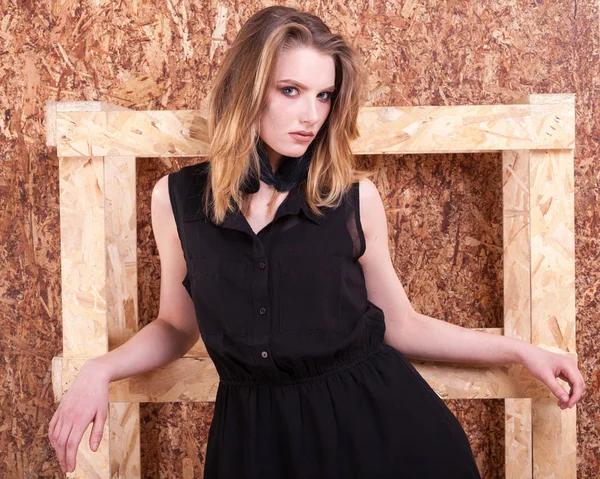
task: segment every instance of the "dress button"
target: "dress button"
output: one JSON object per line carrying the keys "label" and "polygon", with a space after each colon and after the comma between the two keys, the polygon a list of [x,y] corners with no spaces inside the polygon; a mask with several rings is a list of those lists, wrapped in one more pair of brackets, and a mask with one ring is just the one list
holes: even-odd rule
{"label": "dress button", "polygon": [[259,264],[259,268],[262,270],[264,270],[266,265],[264,264],[266,263],[262,262]]}
{"label": "dress button", "polygon": [[267,309],[263,307],[259,309],[261,310],[259,311],[261,315],[265,314],[266,310]]}
{"label": "dress button", "polygon": [[263,358],[267,358],[268,357],[268,353],[266,351],[262,351],[261,355]]}

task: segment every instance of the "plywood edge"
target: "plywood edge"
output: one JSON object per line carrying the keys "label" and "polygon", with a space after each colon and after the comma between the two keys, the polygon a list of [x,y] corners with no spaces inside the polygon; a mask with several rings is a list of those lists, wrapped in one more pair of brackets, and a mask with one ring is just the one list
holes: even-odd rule
{"label": "plywood edge", "polygon": [[57,112],[91,112],[114,111],[124,111],[126,110],[131,111],[131,109],[106,102],[100,101],[68,101],[66,102],[55,102]]}
{"label": "plywood edge", "polygon": [[46,104],[45,116],[46,136],[46,146],[51,147],[57,147],[56,136],[56,124],[57,102],[51,101],[47,101]]}
{"label": "plywood edge", "polygon": [[533,105],[552,104],[575,104],[575,93],[561,93],[559,94],[527,94],[517,98],[513,103],[516,104],[529,104]]}
{"label": "plywood edge", "polygon": [[64,362],[64,357],[57,356],[52,358],[51,364],[51,368],[52,386],[54,402],[56,403],[61,401],[63,394],[63,387],[62,389],[63,379],[62,370]]}

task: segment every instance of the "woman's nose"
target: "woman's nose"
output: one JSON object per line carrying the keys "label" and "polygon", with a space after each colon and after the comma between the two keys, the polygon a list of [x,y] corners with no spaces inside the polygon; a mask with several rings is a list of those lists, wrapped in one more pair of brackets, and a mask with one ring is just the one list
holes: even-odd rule
{"label": "woman's nose", "polygon": [[303,122],[311,124],[318,121],[318,104],[312,100],[308,100],[305,105],[303,113],[303,119],[302,117]]}

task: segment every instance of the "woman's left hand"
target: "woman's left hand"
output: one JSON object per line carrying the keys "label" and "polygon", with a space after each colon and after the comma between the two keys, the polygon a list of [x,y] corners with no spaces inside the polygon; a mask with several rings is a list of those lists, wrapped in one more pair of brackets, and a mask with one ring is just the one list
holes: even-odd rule
{"label": "woman's left hand", "polygon": [[[533,345],[523,355],[522,363],[534,376],[545,384],[559,400],[557,403],[563,410],[568,407],[571,408],[579,401],[586,389],[585,382],[578,368],[576,359],[566,355],[554,353]],[[569,383],[571,391],[566,391],[556,379],[557,377]]]}

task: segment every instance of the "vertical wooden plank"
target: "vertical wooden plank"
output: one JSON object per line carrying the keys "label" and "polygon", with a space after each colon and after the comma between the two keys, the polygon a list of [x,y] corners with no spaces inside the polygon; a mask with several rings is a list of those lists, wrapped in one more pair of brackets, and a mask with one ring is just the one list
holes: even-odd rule
{"label": "vertical wooden plank", "polygon": [[140,418],[139,403],[110,403],[110,435],[109,439],[110,475],[111,478],[141,478],[140,441]]}
{"label": "vertical wooden plank", "polygon": [[[108,348],[112,350],[124,343],[138,332],[137,263],[136,173],[136,157],[106,157],[104,161],[105,183],[106,266],[107,282],[106,294],[107,301]],[[141,478],[140,435],[139,403],[110,403],[110,438],[109,445],[110,467],[110,477]]]}
{"label": "vertical wooden plank", "polygon": [[528,398],[509,398],[505,400],[505,477],[508,479],[527,479],[533,477],[532,464],[533,460],[532,429],[532,400]]}
{"label": "vertical wooden plank", "polygon": [[531,341],[530,307],[531,303],[530,276],[530,263],[531,257],[529,240],[530,236],[529,213],[529,160],[530,154],[529,150],[503,152],[503,243],[504,277],[504,334],[529,342]]}
{"label": "vertical wooden plank", "polygon": [[[59,158],[61,231],[61,258],[63,294],[63,357],[97,357],[123,343],[137,332],[138,317],[137,298],[136,215],[135,157],[98,158],[94,157]],[[140,477],[139,404],[111,405],[101,444],[97,452],[89,450],[89,436],[93,425],[88,426],[78,450],[77,467],[70,477]],[[85,111],[100,111],[121,110],[125,108],[103,103],[85,102],[71,102],[67,104],[57,104],[53,102],[47,105],[48,144],[57,143],[53,135],[57,111],[64,111],[69,108]]]}
{"label": "vertical wooden plank", "polygon": [[106,157],[104,161],[105,181],[106,243],[107,263],[106,267],[107,281],[107,291],[108,345],[109,350],[115,349],[133,336],[138,330],[137,266],[136,168],[136,157]]}
{"label": "vertical wooden plank", "polygon": [[[104,224],[104,176],[103,159],[95,157],[76,157],[72,158],[59,158],[61,262],[63,333],[63,358],[97,357],[108,351],[105,290],[106,279],[105,268],[106,262]],[[89,424],[78,449],[75,471],[67,476],[81,478],[107,478],[109,474],[108,442],[103,441],[95,453],[89,447],[89,438],[93,426]],[[104,438],[108,433],[108,420],[104,430]],[[62,382],[64,374],[62,370],[58,379]]]}
{"label": "vertical wooden plank", "polygon": [[106,281],[105,266],[106,262],[105,247],[104,204],[104,176],[103,159],[96,157],[73,157],[71,158],[59,158],[61,255],[62,304],[63,324],[63,357],[73,358],[100,356],[108,351],[105,287]]}
{"label": "vertical wooden plank", "polygon": [[[504,335],[531,342],[531,320],[530,309],[531,301],[530,278],[529,211],[529,150],[507,151],[502,153],[503,167],[503,227],[504,297]],[[505,403],[505,470],[507,479],[524,479],[532,477],[532,433],[531,398],[506,398]]]}
{"label": "vertical wooden plank", "polygon": [[[532,266],[532,343],[557,352],[561,351],[576,353],[574,225],[574,150],[531,151],[530,164],[530,178],[531,200],[530,206]],[[576,455],[576,408],[561,410],[557,405],[557,399],[553,397],[532,400],[533,432],[533,469],[535,478],[576,478],[577,472]],[[569,391],[569,386],[564,381],[557,381]]]}
{"label": "vertical wooden plank", "polygon": [[[536,150],[530,152],[530,163],[531,293],[532,343],[550,350],[576,353],[574,225],[574,149],[564,150]],[[576,453],[576,408],[563,411],[556,405],[557,399],[553,396],[547,399],[532,399],[533,473],[534,478],[575,478],[577,474]],[[568,104],[575,108],[575,98],[574,94],[538,95],[534,94],[522,97],[517,103],[542,104]],[[565,382],[558,380],[568,391],[569,387]]]}

